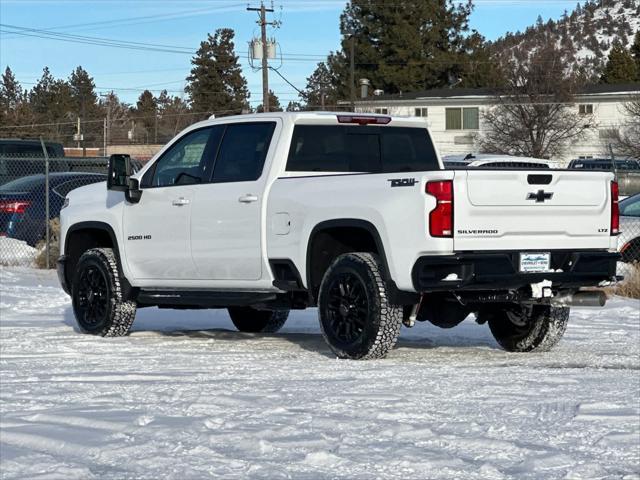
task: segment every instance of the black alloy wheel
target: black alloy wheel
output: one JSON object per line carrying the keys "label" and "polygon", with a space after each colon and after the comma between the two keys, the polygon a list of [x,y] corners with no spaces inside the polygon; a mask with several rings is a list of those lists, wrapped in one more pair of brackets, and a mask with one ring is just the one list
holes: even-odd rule
{"label": "black alloy wheel", "polygon": [[77,295],[77,319],[82,328],[90,332],[102,329],[108,318],[109,296],[109,290],[106,277],[102,271],[95,265],[88,264],[84,266],[80,272]]}

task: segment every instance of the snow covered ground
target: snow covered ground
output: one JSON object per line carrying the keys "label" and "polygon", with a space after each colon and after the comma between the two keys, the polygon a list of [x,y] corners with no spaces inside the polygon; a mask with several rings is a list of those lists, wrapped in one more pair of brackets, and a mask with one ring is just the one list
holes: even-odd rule
{"label": "snow covered ground", "polygon": [[487,328],[469,320],[448,332],[423,323],[404,331],[398,346],[385,361],[358,362],[333,359],[319,334],[315,311],[293,313],[282,334],[270,335],[237,334],[224,311],[184,312],[152,309],[140,310],[130,337],[111,339],[96,338],[76,332],[68,298],[60,289],[53,273],[19,268],[1,268],[0,327],[1,479],[237,478],[462,479],[547,479],[640,478],[640,302],[615,298],[605,309],[575,309],[565,338],[554,352],[539,354],[508,354],[498,349]]}

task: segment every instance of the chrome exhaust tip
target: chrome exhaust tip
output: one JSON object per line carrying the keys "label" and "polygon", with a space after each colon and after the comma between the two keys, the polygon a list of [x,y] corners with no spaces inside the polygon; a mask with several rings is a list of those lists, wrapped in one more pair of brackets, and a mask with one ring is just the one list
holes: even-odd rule
{"label": "chrome exhaust tip", "polygon": [[589,307],[601,307],[605,306],[607,298],[605,293],[600,290],[595,290],[591,291],[581,291],[571,294],[559,294],[551,299],[551,304],[555,306],[566,306]]}

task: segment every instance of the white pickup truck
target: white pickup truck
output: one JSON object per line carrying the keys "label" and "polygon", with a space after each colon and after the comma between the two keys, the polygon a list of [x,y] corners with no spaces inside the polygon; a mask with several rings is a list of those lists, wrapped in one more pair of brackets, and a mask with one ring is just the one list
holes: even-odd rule
{"label": "white pickup truck", "polygon": [[62,286],[72,297],[74,313],[81,331],[104,336],[126,335],[139,308],[226,308],[238,330],[250,332],[275,332],[284,324],[290,310],[317,306],[322,333],[337,357],[357,359],[384,357],[394,345],[402,325],[411,326],[418,320],[449,328],[474,313],[478,322],[487,323],[498,343],[508,351],[547,350],[558,342],[566,326],[570,305],[604,305],[604,294],[592,289],[615,280],[618,210],[617,185],[609,172],[555,170],[444,170],[423,119],[337,113],[272,113],[212,119],[192,125],[163,148],[141,171],[132,174],[127,156],[111,156],[108,182],[71,191],[61,215],[61,257],[57,268]]}

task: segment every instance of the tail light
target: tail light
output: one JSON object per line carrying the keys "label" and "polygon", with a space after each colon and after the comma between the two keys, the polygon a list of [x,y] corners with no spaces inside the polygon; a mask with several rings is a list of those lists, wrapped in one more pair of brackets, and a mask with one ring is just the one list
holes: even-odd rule
{"label": "tail light", "polygon": [[24,214],[27,208],[30,206],[31,202],[27,201],[0,201],[0,213],[20,214]]}
{"label": "tail light", "polygon": [[391,117],[381,116],[354,115],[338,115],[337,118],[338,122],[342,124],[346,123],[347,124],[370,125],[385,125],[391,123]]}
{"label": "tail light", "polygon": [[611,226],[610,231],[612,236],[619,234],[620,223],[619,196],[619,187],[617,182],[613,181],[611,184]]}
{"label": "tail light", "polygon": [[429,232],[432,237],[453,237],[453,183],[450,179],[445,181],[431,181],[426,184],[426,193],[436,198],[436,206],[429,214]]}

